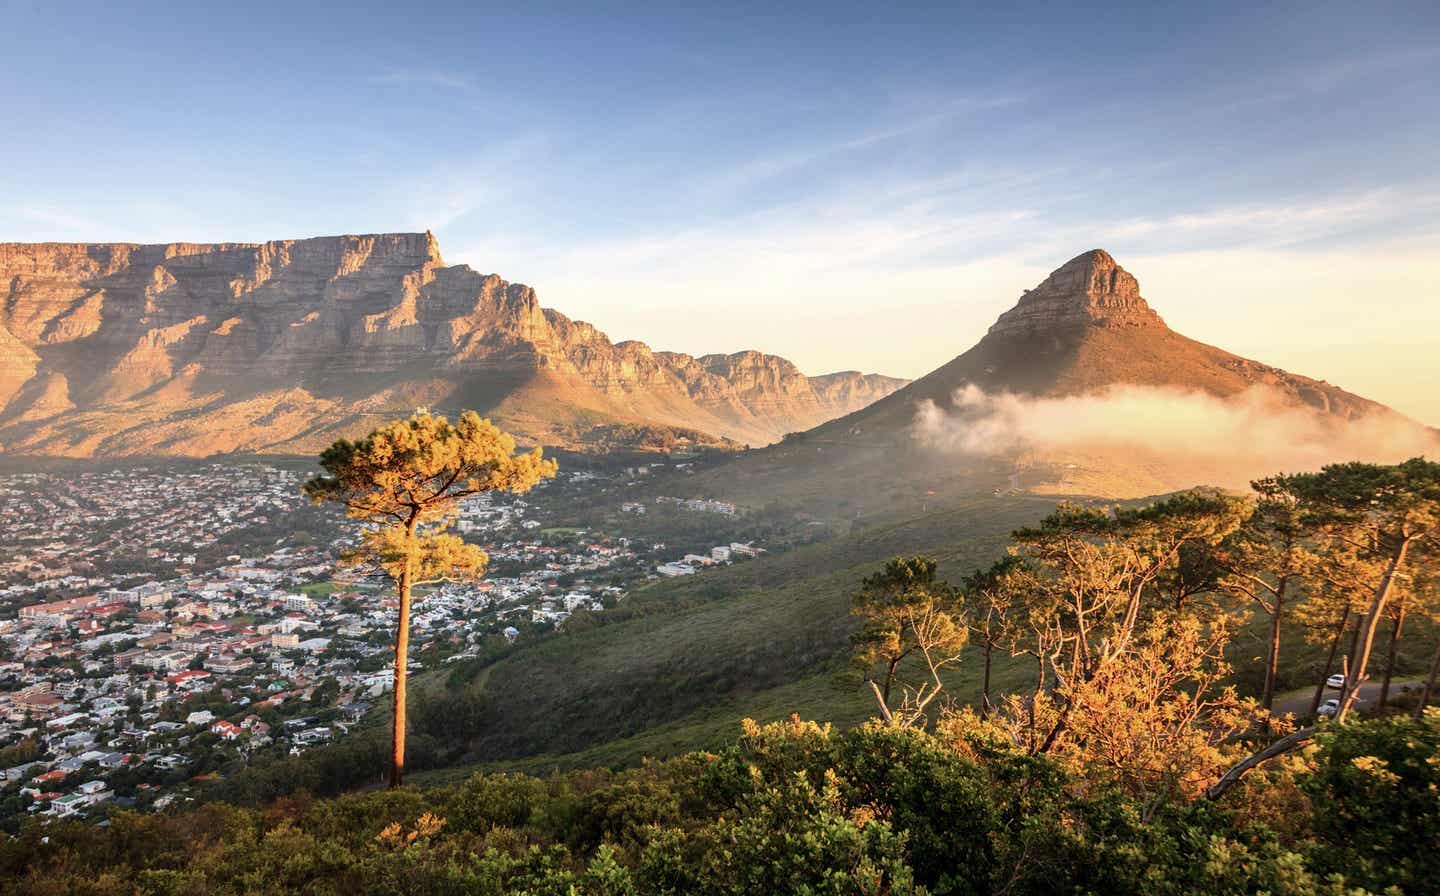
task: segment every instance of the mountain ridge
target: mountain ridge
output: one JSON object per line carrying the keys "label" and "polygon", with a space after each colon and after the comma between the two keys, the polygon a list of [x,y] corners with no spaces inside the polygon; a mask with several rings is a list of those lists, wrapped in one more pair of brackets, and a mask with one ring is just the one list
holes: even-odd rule
{"label": "mountain ridge", "polygon": [[257,243],[0,243],[0,450],[73,456],[311,450],[338,434],[356,434],[378,415],[396,414],[418,405],[486,411],[527,442],[582,448],[600,428],[658,427],[690,441],[763,444],[850,411],[905,384],[903,380],[853,372],[807,377],[784,358],[752,351],[700,356],[654,351],[639,341],[613,342],[596,326],[541,306],[535,289],[460,265],[446,265],[433,233],[350,235]]}

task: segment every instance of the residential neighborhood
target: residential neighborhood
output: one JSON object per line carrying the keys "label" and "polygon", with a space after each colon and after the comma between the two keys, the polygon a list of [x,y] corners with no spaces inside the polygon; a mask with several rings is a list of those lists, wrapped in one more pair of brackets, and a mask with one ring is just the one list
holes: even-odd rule
{"label": "residential neighborhood", "polygon": [[[9,535],[0,559],[0,815],[92,816],[108,805],[165,807],[200,783],[261,755],[295,754],[345,736],[391,689],[396,598],[383,577],[338,565],[339,554],[357,542],[359,531],[336,513],[310,506],[299,493],[303,473],[275,466],[215,464],[77,472],[0,475],[0,520]],[[750,543],[723,542],[702,551],[672,551],[664,544],[574,527],[544,528],[544,488],[526,497],[483,495],[466,500],[453,529],[489,554],[489,573],[481,580],[446,583],[418,590],[412,609],[411,669],[418,672],[475,658],[486,646],[543,636],[577,613],[602,613],[644,582],[686,575],[764,552]],[[716,501],[660,499],[653,503],[729,515]],[[595,473],[561,475],[560,487],[594,488]]]}

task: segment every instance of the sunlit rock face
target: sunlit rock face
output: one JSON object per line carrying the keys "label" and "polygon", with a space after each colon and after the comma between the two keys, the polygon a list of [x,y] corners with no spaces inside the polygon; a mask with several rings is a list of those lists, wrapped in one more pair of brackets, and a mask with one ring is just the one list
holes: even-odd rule
{"label": "sunlit rock face", "polygon": [[1119,266],[1106,251],[1095,249],[1078,256],[1054,271],[1036,288],[1025,293],[1015,307],[1001,315],[990,330],[993,335],[1016,334],[1069,327],[1164,327],[1164,323],[1141,296],[1136,278]]}
{"label": "sunlit rock face", "polygon": [[52,454],[208,454],[216,452],[309,450],[339,432],[351,432],[418,405],[488,411],[529,442],[583,443],[587,426],[613,422],[663,424],[759,445],[854,410],[904,384],[903,380],[846,372],[811,380],[784,359],[755,352],[700,357],[652,351],[641,342],[613,343],[597,328],[542,307],[534,290],[464,266],[447,266],[431,233],[397,233],[277,241],[260,244],[0,244],[0,451]]}

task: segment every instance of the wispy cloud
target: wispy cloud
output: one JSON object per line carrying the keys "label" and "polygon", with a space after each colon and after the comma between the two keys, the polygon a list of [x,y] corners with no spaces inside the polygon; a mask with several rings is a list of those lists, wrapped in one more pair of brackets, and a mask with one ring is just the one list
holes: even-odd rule
{"label": "wispy cloud", "polygon": [[1440,46],[1430,45],[1364,51],[1331,59],[1324,63],[1284,67],[1280,72],[1266,76],[1257,83],[1254,78],[1230,85],[1227,98],[1220,101],[1219,108],[1231,111],[1255,105],[1292,101],[1300,97],[1326,93],[1377,77],[1388,76],[1409,69],[1433,69],[1440,61]]}
{"label": "wispy cloud", "polygon": [[1105,239],[1125,240],[1162,235],[1168,240],[1179,243],[1219,240],[1230,245],[1291,246],[1334,235],[1358,232],[1393,220],[1440,211],[1440,190],[1403,191],[1388,188],[1346,195],[1313,197],[1262,204],[1250,203],[1223,205],[1207,210],[1160,217],[1148,217],[1115,223],[1099,231]]}
{"label": "wispy cloud", "polygon": [[[1005,393],[988,394],[972,384],[956,391],[948,409],[928,401],[918,406],[912,432],[922,443],[938,450],[966,455],[1023,457],[1056,465],[1083,466],[1097,458],[1123,459],[1162,477],[1177,475],[1219,485],[1241,487],[1254,477],[1279,470],[1313,470],[1331,462],[1362,459],[1391,463],[1440,449],[1437,433],[1402,417],[1377,412],[1348,421],[1296,403],[1282,391],[1261,385],[1227,398],[1182,388],[1127,384],[1067,396],[1034,397]],[[1170,488],[1188,485],[1186,481],[1169,481]]]}
{"label": "wispy cloud", "polygon": [[909,114],[887,122],[772,151],[701,177],[699,182],[701,192],[716,194],[726,193],[745,188],[851,154],[882,146],[973,115],[1012,106],[1025,101],[1022,94],[998,92],[949,97],[917,114]]}
{"label": "wispy cloud", "polygon": [[529,188],[535,178],[535,168],[545,160],[551,141],[545,134],[531,133],[513,136],[479,148],[462,157],[431,165],[417,172],[406,171],[392,181],[387,190],[389,201],[398,205],[408,227],[442,230],[486,209],[497,209]]}

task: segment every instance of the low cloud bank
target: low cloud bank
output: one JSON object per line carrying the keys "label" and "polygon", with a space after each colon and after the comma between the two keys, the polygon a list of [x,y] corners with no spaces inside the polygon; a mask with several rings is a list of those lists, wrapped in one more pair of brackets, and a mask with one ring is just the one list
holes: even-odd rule
{"label": "low cloud bank", "polygon": [[1008,393],[988,394],[973,385],[957,390],[951,410],[927,401],[919,408],[913,425],[916,438],[937,449],[975,456],[996,456],[1027,452],[1075,457],[1108,457],[1119,461],[1165,459],[1210,471],[1224,470],[1224,479],[1246,479],[1273,472],[1315,469],[1327,463],[1346,460],[1394,462],[1413,456],[1440,454],[1440,438],[1431,430],[1398,415],[1380,414],[1349,422],[1292,404],[1280,391],[1259,386],[1230,398],[1173,388],[1124,385],[1075,396],[1033,398]]}

